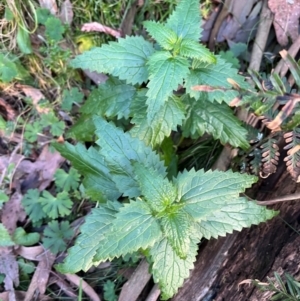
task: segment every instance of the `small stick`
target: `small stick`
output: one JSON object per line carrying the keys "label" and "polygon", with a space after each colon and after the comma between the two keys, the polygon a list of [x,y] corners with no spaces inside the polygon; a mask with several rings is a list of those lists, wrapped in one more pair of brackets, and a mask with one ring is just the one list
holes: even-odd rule
{"label": "small stick", "polygon": [[257,201],[256,203],[259,205],[270,205],[275,204],[281,202],[287,201],[296,200],[300,199],[300,193],[296,193],[294,194],[288,195],[281,197],[265,201]]}

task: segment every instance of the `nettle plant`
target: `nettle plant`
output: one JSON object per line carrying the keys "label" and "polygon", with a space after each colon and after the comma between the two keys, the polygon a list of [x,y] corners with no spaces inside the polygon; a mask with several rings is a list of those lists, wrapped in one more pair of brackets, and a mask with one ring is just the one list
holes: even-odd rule
{"label": "nettle plant", "polygon": [[[156,43],[150,43],[140,36],[123,38],[81,54],[73,60],[72,66],[110,74],[109,79],[92,92],[88,100],[81,108],[82,116],[72,132],[73,136],[88,140],[95,134],[98,138],[96,145],[87,149],[81,142],[74,146],[69,143],[55,144],[56,149],[62,153],[84,177],[85,192],[95,201],[101,201],[101,205],[87,216],[74,246],[70,248],[64,262],[57,267],[62,273],[75,273],[81,270],[87,271],[92,265],[138,251],[142,252],[147,259],[155,282],[159,284],[164,300],[173,296],[189,275],[197,253],[197,245],[202,238],[210,239],[265,221],[277,214],[238,195],[256,181],[257,177],[231,172],[185,170],[175,174],[168,173],[160,152],[164,139],[170,139],[171,131],[195,139],[207,132],[223,143],[228,143],[235,147],[248,148],[247,133],[227,104],[239,93],[229,84],[233,82],[246,89],[250,88],[230,65],[200,44],[200,25],[199,0],[181,0],[174,12],[164,24],[148,21],[143,24]],[[195,85],[222,87],[208,93],[194,90]]]}

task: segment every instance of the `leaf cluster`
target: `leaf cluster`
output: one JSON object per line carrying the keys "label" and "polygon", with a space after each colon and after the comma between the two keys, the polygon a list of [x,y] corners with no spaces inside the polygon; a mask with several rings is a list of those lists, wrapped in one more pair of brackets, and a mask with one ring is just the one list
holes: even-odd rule
{"label": "leaf cluster", "polygon": [[[230,171],[225,172],[184,171],[171,181],[167,179],[165,166],[156,153],[143,142],[109,123],[100,117],[94,117],[94,124],[98,138],[96,142],[100,147],[99,151],[93,147],[86,149],[80,144],[76,146],[56,144],[55,147],[81,171],[85,177],[84,182],[91,193],[99,192],[109,201],[97,208],[92,210],[92,214],[86,217],[85,223],[81,228],[81,233],[76,242],[75,246],[69,249],[68,256],[63,264],[58,266],[61,272],[75,273],[82,269],[86,271],[93,265],[130,253],[142,250],[151,264],[151,269],[155,280],[161,288],[163,298],[167,299],[174,295],[188,275],[197,254],[197,245],[201,238],[215,238],[266,220],[274,216],[276,212],[257,205],[238,195],[256,181],[256,177],[237,174]],[[128,201],[122,204],[116,200],[121,195],[128,197]],[[96,158],[101,165],[91,159]]]}
{"label": "leaf cluster", "polygon": [[[148,145],[155,147],[161,144],[165,138],[182,125],[184,137],[190,137],[194,139],[206,132],[212,135],[224,144],[228,143],[236,147],[241,147],[245,149],[249,147],[246,137],[247,133],[240,122],[231,111],[227,104],[239,94],[229,82],[234,82],[245,90],[249,88],[243,77],[237,74],[237,70],[219,56],[213,55],[209,50],[199,43],[201,34],[200,25],[199,2],[183,0],[178,5],[176,9],[164,24],[152,21],[144,21],[144,27],[155,43],[146,40],[140,36],[121,38],[116,42],[111,42],[100,47],[96,47],[76,57],[71,63],[72,67],[110,74],[110,78],[91,93],[87,101],[81,108],[82,115],[68,136],[79,140],[92,141],[95,128],[91,122],[92,115],[96,113],[111,120],[119,120],[123,118],[130,122],[132,135],[142,140]],[[211,85],[217,87],[223,87],[226,91],[217,90],[209,92],[198,92],[193,88],[197,85]],[[184,88],[187,94],[175,93],[179,88]]]}

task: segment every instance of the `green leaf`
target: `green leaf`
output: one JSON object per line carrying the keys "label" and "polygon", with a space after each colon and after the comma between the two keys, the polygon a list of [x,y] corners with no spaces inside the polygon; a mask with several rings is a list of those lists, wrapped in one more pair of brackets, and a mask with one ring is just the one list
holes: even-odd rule
{"label": "green leaf", "polygon": [[32,48],[30,39],[28,31],[24,26],[25,25],[19,25],[17,31],[17,36],[16,38],[17,44],[20,50],[23,54],[31,54],[32,52]]}
{"label": "green leaf", "polygon": [[36,269],[36,267],[33,262],[29,261],[25,261],[23,258],[19,258],[18,261],[17,260],[20,270],[21,274],[25,275],[32,274]]}
{"label": "green leaf", "polygon": [[3,204],[9,200],[9,197],[8,196],[4,191],[0,190],[0,209],[2,208]]}
{"label": "green leaf", "polygon": [[137,180],[141,189],[141,193],[146,199],[148,204],[154,212],[160,212],[170,205],[176,200],[177,194],[176,188],[164,177],[151,168],[147,168],[139,163],[135,162],[133,165],[134,167],[134,171],[137,177]]}
{"label": "green leaf", "polygon": [[[250,85],[245,81],[245,77],[239,75],[237,69],[233,68],[231,64],[227,62],[219,56],[215,56],[217,57],[217,64],[208,64],[197,60],[194,63],[193,69],[188,76],[185,83],[186,88],[191,97],[193,97],[198,100],[203,98],[203,95],[206,95],[211,102],[216,101],[220,103],[223,101],[229,104],[234,98],[238,96],[239,92],[234,90],[228,79],[235,82],[243,89],[251,89]],[[216,86],[216,90],[209,92],[199,92],[191,89],[192,87],[199,85],[207,85],[215,88]],[[218,88],[223,88],[221,89],[217,89]]]}
{"label": "green leaf", "polygon": [[50,13],[49,9],[42,8],[38,8],[36,9],[37,19],[38,23],[41,24],[45,25],[46,21],[51,17],[51,13]]}
{"label": "green leaf", "polygon": [[148,80],[148,72],[146,66],[146,62],[148,58],[154,51],[152,44],[148,42],[141,37],[137,36],[135,37],[118,38],[118,42],[110,42],[109,45],[102,45],[102,47],[96,47],[76,57],[72,62],[72,67],[77,68],[88,69],[92,71],[107,73],[120,78],[121,80],[125,80],[129,84],[140,84]]}
{"label": "green leaf", "polygon": [[94,137],[95,127],[91,116],[82,114],[76,122],[66,134],[67,138],[71,138],[75,140],[83,142],[86,141],[94,141]]}
{"label": "green leaf", "polygon": [[224,144],[228,143],[235,147],[240,147],[244,149],[249,149],[249,143],[247,137],[247,130],[243,128],[241,122],[234,114],[232,110],[228,105],[224,104],[212,103],[203,99],[197,101],[194,99],[187,96],[183,99],[187,106],[187,117],[185,123],[182,128],[183,130],[183,136],[188,137],[190,136],[195,139],[202,136],[206,132],[212,135],[215,139],[219,139]]}
{"label": "green leaf", "polygon": [[178,175],[175,181],[178,191],[178,199],[185,204],[184,210],[197,221],[205,220],[215,211],[223,207],[225,202],[239,198],[239,194],[256,182],[257,177],[238,173],[234,173],[231,171],[224,172],[218,171],[211,171],[205,172],[202,170],[196,171],[193,169],[188,172],[186,170]]}
{"label": "green leaf", "polygon": [[131,113],[133,117],[130,122],[134,124],[134,127],[130,130],[130,134],[134,137],[136,137],[145,142],[146,145],[150,145],[153,149],[157,144],[160,144],[164,139],[170,135],[172,130],[176,131],[178,125],[182,125],[182,122],[185,118],[185,113],[184,106],[180,100],[180,99],[175,96],[170,97],[164,104],[162,108],[155,114],[151,123],[148,123],[146,110],[147,108],[146,101],[146,97],[141,94],[133,100],[131,108]]}
{"label": "green leaf", "polygon": [[79,91],[80,90],[76,87],[73,87],[69,90],[64,90],[62,95],[62,99],[61,108],[63,110],[70,111],[72,108],[73,103],[77,103],[78,104],[82,102],[84,97],[83,93]]}
{"label": "green leaf", "polygon": [[108,202],[102,205],[98,208],[92,210],[91,214],[86,216],[85,222],[80,229],[81,233],[78,237],[74,246],[68,249],[68,255],[65,260],[63,264],[59,264],[57,267],[60,272],[65,273],[75,273],[81,270],[86,272],[93,264],[93,259],[96,251],[102,243],[105,237],[110,230],[111,225],[113,220],[115,219],[115,215],[119,210],[122,205],[118,202]]}
{"label": "green leaf", "polygon": [[123,254],[131,253],[136,251],[141,248],[145,249],[152,246],[156,241],[160,240],[162,234],[160,226],[155,218],[153,217],[152,212],[148,204],[139,199],[136,201],[132,201],[122,207],[116,215],[116,219],[113,220],[110,233],[106,234],[106,239],[102,241],[93,260],[96,261],[104,261],[115,257],[119,257]]}
{"label": "green leaf", "polygon": [[15,244],[8,232],[7,230],[1,222],[0,224],[0,247],[5,247],[14,246]]}
{"label": "green leaf", "polygon": [[72,189],[75,190],[78,188],[79,184],[80,175],[78,173],[74,168],[70,168],[69,172],[67,173],[63,170],[61,169],[57,169],[54,175],[55,182],[56,186],[67,192],[68,192]]}
{"label": "green leaf", "polygon": [[38,201],[38,200],[40,196],[40,192],[36,189],[29,189],[22,199],[22,205],[24,208],[26,213],[32,221],[32,222],[36,222],[42,219],[48,215],[43,211],[42,206]]}
{"label": "green leaf", "polygon": [[183,79],[186,78],[189,73],[189,63],[187,59],[179,56],[173,57],[169,52],[165,51],[158,51],[150,57],[147,64],[149,68],[149,78],[150,80],[147,86],[149,89],[147,93],[148,115],[148,120],[150,124],[154,118],[156,113],[158,113],[161,108],[168,99],[172,94],[173,90],[177,90],[178,86],[179,85],[183,84]]}
{"label": "green leaf", "polygon": [[57,122],[52,124],[50,130],[51,134],[54,136],[61,136],[63,133],[65,129],[65,123],[63,121],[59,121]]}
{"label": "green leaf", "polygon": [[228,62],[232,64],[233,67],[238,69],[240,68],[240,64],[239,61],[236,56],[233,52],[229,50],[230,51],[223,52],[225,51],[220,51],[219,54],[221,58]]}
{"label": "green leaf", "polygon": [[192,223],[192,220],[184,210],[181,209],[176,212],[167,213],[166,215],[161,218],[161,224],[163,231],[164,235],[175,252],[181,259],[187,258],[190,247],[190,239]]}
{"label": "green leaf", "polygon": [[166,174],[166,169],[159,157],[151,148],[146,146],[143,142],[136,138],[131,137],[129,133],[125,133],[120,129],[115,127],[112,123],[108,123],[100,117],[95,116],[94,120],[96,128],[96,133],[99,138],[96,143],[101,146],[100,154],[104,157],[107,164],[112,175],[112,179],[113,179],[120,192],[122,192],[124,196],[135,197],[140,196],[140,189],[135,177],[131,161],[135,161],[143,164],[148,168],[152,168],[164,177]]}
{"label": "green leaf", "polygon": [[193,239],[186,259],[181,259],[176,253],[171,246],[166,238],[164,238],[156,243],[150,251],[151,261],[153,262],[152,269],[154,280],[159,286],[162,292],[162,300],[166,300],[172,297],[177,291],[180,286],[182,286],[184,279],[188,278],[190,273],[190,269],[194,267],[193,263],[196,259],[197,249],[197,242]]}
{"label": "green leaf", "polygon": [[0,54],[0,80],[6,83],[11,81],[17,76],[18,72],[16,66],[8,57],[1,53]]}
{"label": "green leaf", "polygon": [[204,62],[211,63],[216,63],[216,58],[210,50],[206,48],[198,42],[193,40],[188,39],[184,39],[181,43],[180,48],[180,55],[184,56],[185,57],[194,58]]}
{"label": "green leaf", "polygon": [[42,197],[39,198],[39,202],[40,202],[44,212],[51,218],[53,219],[69,215],[71,213],[71,209],[73,204],[69,197],[68,193],[64,191],[65,192],[58,193],[56,197],[55,197],[47,191],[43,191]]}
{"label": "green leaf", "polygon": [[86,194],[93,198],[95,200],[101,200],[106,199],[113,200],[117,200],[120,195],[120,193],[116,187],[115,183],[113,181],[106,163],[105,163],[104,159],[95,148],[91,147],[87,150],[83,145],[79,143],[75,146],[74,146],[66,142],[62,145],[57,143],[53,144],[56,149],[67,159],[70,160],[73,165],[84,177],[83,185],[84,185],[86,190]]}
{"label": "green leaf", "polygon": [[166,26],[173,30],[177,35],[179,37],[187,39],[191,39],[195,41],[200,41],[201,25],[200,23],[201,21],[199,4],[199,0],[181,0],[177,6],[175,10],[171,15],[167,21]]}
{"label": "green leaf", "polygon": [[249,201],[245,198],[229,199],[225,200],[222,208],[217,208],[209,215],[205,221],[198,223],[197,229],[206,239],[210,239],[211,237],[216,238],[219,236],[226,236],[227,233],[232,233],[234,229],[241,232],[242,228],[249,227],[254,224],[256,225],[269,219],[277,215],[280,212],[267,209],[266,207],[257,205],[255,202]]}
{"label": "green leaf", "polygon": [[104,283],[103,288],[104,292],[104,296],[103,296],[105,301],[117,301],[118,299],[118,297],[115,292],[116,290],[115,283],[110,280],[108,280]]}
{"label": "green leaf", "polygon": [[100,84],[98,88],[93,90],[85,103],[81,108],[81,112],[85,114],[95,114],[108,117],[113,117],[117,116],[119,120],[123,117],[128,118],[129,114],[129,110],[133,96],[135,95],[136,89],[132,85],[128,85],[118,79],[110,77],[104,84]]}
{"label": "green leaf", "polygon": [[178,37],[174,31],[167,27],[161,24],[154,21],[146,21],[142,23],[148,32],[160,45],[162,47],[166,50],[172,50],[176,44]]}
{"label": "green leaf", "polygon": [[45,33],[47,37],[48,38],[57,42],[63,39],[63,36],[62,36],[65,31],[65,29],[62,23],[58,18],[54,17],[51,17],[46,20],[45,25],[46,28]]}
{"label": "green leaf", "polygon": [[13,239],[14,241],[17,245],[26,246],[30,246],[35,244],[39,242],[40,238],[40,234],[35,232],[33,233],[26,233],[24,229],[20,227],[18,227],[15,231],[13,235]]}
{"label": "green leaf", "polygon": [[66,247],[67,247],[66,240],[70,240],[74,234],[73,230],[70,226],[68,221],[63,221],[59,224],[57,221],[53,221],[48,224],[48,226],[44,229],[43,244],[46,249],[50,249],[50,251],[54,254],[65,251]]}
{"label": "green leaf", "polygon": [[41,134],[43,129],[43,127],[39,120],[37,121],[32,124],[26,124],[25,129],[25,131],[24,136],[27,141],[32,143],[37,141],[39,134]]}
{"label": "green leaf", "polygon": [[0,53],[0,81],[2,81],[6,83],[11,81],[14,79],[23,80],[29,78],[30,78],[30,76],[28,72],[21,64],[18,58],[17,57],[10,54],[6,54]]}

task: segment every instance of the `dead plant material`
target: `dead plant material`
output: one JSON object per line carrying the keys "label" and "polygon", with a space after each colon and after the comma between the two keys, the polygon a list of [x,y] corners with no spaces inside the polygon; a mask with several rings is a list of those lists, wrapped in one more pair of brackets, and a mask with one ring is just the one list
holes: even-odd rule
{"label": "dead plant material", "polygon": [[88,295],[91,300],[92,301],[101,301],[100,297],[98,295],[94,290],[88,283],[78,276],[76,275],[68,274],[63,275],[71,282],[77,286],[79,287],[81,286],[86,295]]}
{"label": "dead plant material", "polygon": [[29,301],[33,300],[35,295],[44,295],[46,291],[47,285],[52,267],[55,260],[55,255],[54,255],[49,251],[45,251],[42,255],[34,274],[31,280],[31,282],[27,291],[24,301]]}
{"label": "dead plant material", "polygon": [[268,3],[270,9],[274,14],[274,19],[273,23],[275,30],[277,38],[278,43],[282,46],[288,45],[288,37],[290,37],[294,43],[296,41],[299,35],[298,30],[299,25],[300,9],[300,0],[286,1],[288,0],[269,0]]}
{"label": "dead plant material", "polygon": [[121,37],[121,32],[117,30],[115,30],[109,27],[103,25],[97,22],[93,22],[91,23],[87,23],[82,26],[81,31],[88,32],[94,31],[97,32],[102,32],[110,35],[115,37],[116,38]]}
{"label": "dead plant material", "polygon": [[10,104],[6,102],[3,98],[0,97],[0,115],[1,115],[7,120],[14,120],[16,116],[17,115],[15,111]]}
{"label": "dead plant material", "polygon": [[136,301],[142,291],[149,280],[150,280],[151,276],[149,273],[149,265],[145,259],[140,263],[131,277],[123,286],[119,297],[119,301],[126,301],[130,300],[132,301]]}

